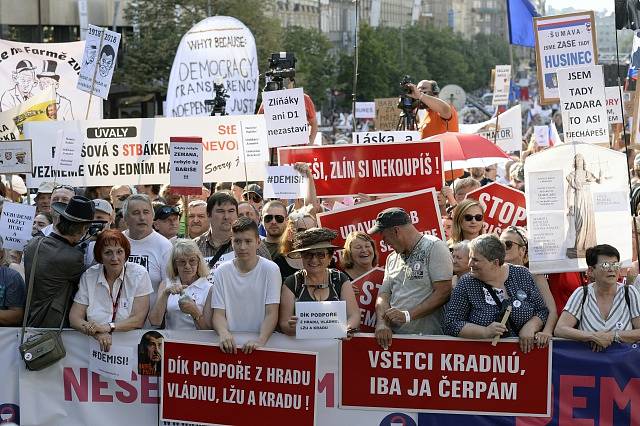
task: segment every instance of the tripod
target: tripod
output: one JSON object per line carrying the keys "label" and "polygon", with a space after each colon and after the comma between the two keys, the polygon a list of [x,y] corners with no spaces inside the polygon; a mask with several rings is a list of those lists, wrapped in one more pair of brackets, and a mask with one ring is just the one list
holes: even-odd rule
{"label": "tripod", "polygon": [[417,125],[416,116],[411,109],[406,109],[402,108],[402,111],[399,116],[398,122],[396,128],[397,131],[413,131],[417,130]]}

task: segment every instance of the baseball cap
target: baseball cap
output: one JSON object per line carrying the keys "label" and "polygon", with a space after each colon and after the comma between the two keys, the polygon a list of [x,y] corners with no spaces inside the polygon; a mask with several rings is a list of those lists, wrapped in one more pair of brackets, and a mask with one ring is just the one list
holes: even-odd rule
{"label": "baseball cap", "polygon": [[179,208],[176,206],[165,205],[161,205],[157,207],[156,206],[155,211],[154,220],[163,220],[174,214],[180,216],[181,213]]}
{"label": "baseball cap", "polygon": [[262,188],[257,184],[249,184],[243,192],[243,196],[251,192],[255,193],[261,197],[262,199],[263,195]]}
{"label": "baseball cap", "polygon": [[96,199],[92,200],[95,206],[95,210],[103,212],[109,215],[113,215],[113,208],[109,202],[103,199]]}
{"label": "baseball cap", "polygon": [[51,182],[43,182],[39,185],[37,193],[40,194],[50,194],[52,193],[55,186],[55,183]]}
{"label": "baseball cap", "polygon": [[394,226],[398,226],[405,225],[411,223],[411,219],[405,210],[401,208],[393,207],[395,208],[389,208],[382,211],[377,215],[376,222],[373,227],[369,229],[368,234],[372,235],[372,234],[383,231],[385,229],[390,228]]}

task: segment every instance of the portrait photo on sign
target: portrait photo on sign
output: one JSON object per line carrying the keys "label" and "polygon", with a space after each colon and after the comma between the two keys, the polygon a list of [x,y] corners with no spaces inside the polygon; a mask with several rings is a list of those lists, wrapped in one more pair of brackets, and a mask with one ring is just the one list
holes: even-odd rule
{"label": "portrait photo on sign", "polygon": [[156,331],[148,331],[142,335],[140,342],[138,345],[138,374],[150,376],[160,376],[162,367],[162,348],[164,337],[162,334]]}
{"label": "portrait photo on sign", "polygon": [[622,265],[631,263],[631,227],[628,196],[628,186],[625,154],[591,144],[573,143],[556,146],[527,158],[525,170],[525,181],[527,204],[527,221],[529,229],[529,255],[531,272],[539,273],[586,270],[585,252],[587,248],[600,244],[610,244],[620,250]]}

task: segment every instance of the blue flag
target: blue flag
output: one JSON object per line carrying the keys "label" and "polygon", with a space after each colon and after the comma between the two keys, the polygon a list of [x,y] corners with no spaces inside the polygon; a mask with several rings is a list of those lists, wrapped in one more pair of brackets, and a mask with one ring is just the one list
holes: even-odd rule
{"label": "blue flag", "polygon": [[509,32],[510,44],[531,47],[535,47],[535,40],[533,22],[533,17],[539,15],[534,5],[528,0],[507,0],[507,10],[509,25]]}

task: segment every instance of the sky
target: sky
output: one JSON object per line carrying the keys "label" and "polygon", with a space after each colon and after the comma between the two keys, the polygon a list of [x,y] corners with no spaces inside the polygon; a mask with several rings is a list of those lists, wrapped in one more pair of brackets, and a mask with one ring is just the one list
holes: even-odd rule
{"label": "sky", "polygon": [[555,9],[561,9],[565,8],[572,7],[578,10],[595,10],[593,11],[605,10],[609,12],[613,12],[614,8],[614,0],[546,0],[547,7],[552,7]]}

